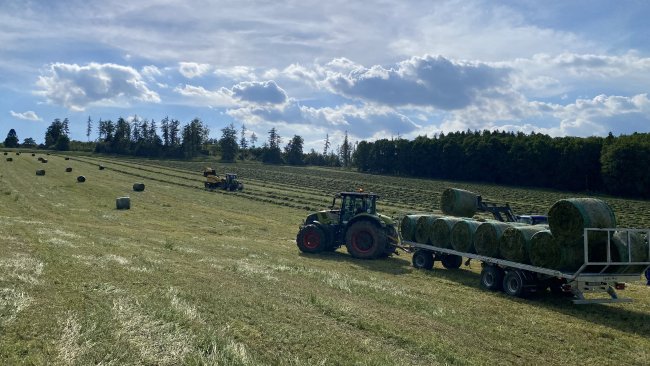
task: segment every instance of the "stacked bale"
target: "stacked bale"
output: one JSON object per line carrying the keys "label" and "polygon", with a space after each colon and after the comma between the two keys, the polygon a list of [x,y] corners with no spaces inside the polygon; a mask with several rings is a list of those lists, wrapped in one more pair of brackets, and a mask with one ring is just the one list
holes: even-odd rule
{"label": "stacked bale", "polygon": [[442,193],[440,206],[443,213],[449,215],[461,217],[472,217],[477,212],[478,204],[478,195],[472,192],[465,190],[453,188],[447,188]]}
{"label": "stacked bale", "polygon": [[144,191],[145,187],[145,184],[143,183],[134,183],[133,186],[133,190],[139,192]]}
{"label": "stacked bale", "polygon": [[400,222],[400,232],[403,239],[409,241],[415,241],[415,230],[418,218],[425,215],[416,214],[414,215],[408,215],[404,216]]}
{"label": "stacked bale", "polygon": [[72,172],[72,168],[70,167],[68,167],[64,170],[67,172]]}
{"label": "stacked bale", "polygon": [[432,245],[440,247],[445,248],[451,249],[451,232],[452,228],[455,224],[459,222],[464,221],[464,219],[455,217],[441,217],[433,221],[432,230],[430,240]]}
{"label": "stacked bale", "polygon": [[120,197],[116,199],[116,207],[118,210],[129,209],[130,209],[130,197]]}
{"label": "stacked bale", "polygon": [[36,170],[36,175],[39,176],[44,176],[45,174],[45,170],[39,169],[41,170]]}
{"label": "stacked bale", "polygon": [[628,231],[616,231],[612,237],[612,241],[614,248],[611,256],[616,256],[621,262],[641,262],[648,261],[648,257],[649,253],[648,248],[648,242],[644,235],[638,232]]}
{"label": "stacked bale", "polygon": [[531,239],[536,233],[547,229],[547,226],[512,226],[504,230],[499,241],[499,253],[504,259],[520,263],[526,264],[530,263]]}
{"label": "stacked bale", "polygon": [[476,231],[478,227],[481,223],[476,221],[470,220],[463,220],[454,224],[451,231],[451,245],[453,249],[458,251],[470,253],[476,253],[474,246],[474,236]]}
{"label": "stacked bale", "polygon": [[78,183],[82,183],[86,181],[86,180],[85,176],[82,175],[77,177],[77,181]]}
{"label": "stacked bale", "polygon": [[500,257],[499,250],[499,241],[503,233],[503,231],[512,226],[513,226],[513,223],[509,223],[494,221],[490,221],[479,224],[474,236],[474,247],[477,254],[485,256],[498,258]]}
{"label": "stacked bale", "polygon": [[416,242],[424,244],[431,244],[432,233],[433,227],[433,222],[440,216],[432,215],[422,215],[417,219],[414,234],[414,238]]}

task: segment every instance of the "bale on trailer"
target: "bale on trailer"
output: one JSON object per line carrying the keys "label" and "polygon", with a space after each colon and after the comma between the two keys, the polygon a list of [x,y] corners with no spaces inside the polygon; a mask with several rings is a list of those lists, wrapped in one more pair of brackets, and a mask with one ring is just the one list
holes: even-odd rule
{"label": "bale on trailer", "polygon": [[[610,206],[602,200],[590,198],[571,198],[557,201],[551,208],[548,213],[549,226],[553,236],[564,242],[571,243],[575,243],[577,239],[583,236],[585,228],[611,228],[616,227],[616,221],[614,213]],[[607,232],[590,232],[590,241],[602,241],[607,239]]]}
{"label": "bale on trailer", "polygon": [[476,253],[474,246],[474,237],[476,230],[481,223],[476,221],[468,220],[463,220],[454,224],[451,231],[451,245],[453,249],[462,252],[472,253]]}
{"label": "bale on trailer", "polygon": [[130,209],[130,197],[120,197],[116,199],[116,207],[118,210],[129,209]]}
{"label": "bale on trailer", "polygon": [[134,183],[133,186],[133,190],[139,192],[144,191],[145,187],[145,184],[143,183]]}
{"label": "bale on trailer", "polygon": [[417,215],[408,215],[404,216],[400,222],[400,232],[403,239],[409,241],[415,241],[415,231],[418,218],[425,215],[415,214]]}
{"label": "bale on trailer", "polygon": [[435,220],[432,225],[432,235],[430,239],[432,245],[439,247],[450,249],[452,248],[451,243],[451,232],[453,225],[460,221],[464,221],[464,219],[455,217],[442,217]]}
{"label": "bale on trailer", "polygon": [[72,172],[72,168],[70,167],[68,167],[64,170],[67,172]]}
{"label": "bale on trailer", "polygon": [[503,233],[503,231],[512,226],[513,226],[513,223],[500,222],[496,221],[487,221],[489,222],[484,222],[479,225],[474,235],[474,247],[477,254],[490,257],[498,258],[500,257],[499,250],[499,241]]}
{"label": "bale on trailer", "polygon": [[530,263],[529,253],[531,248],[530,243],[532,236],[539,232],[547,229],[547,226],[513,226],[504,230],[499,242],[499,253],[504,259],[524,264]]}
{"label": "bale on trailer", "polygon": [[[642,234],[638,232],[626,231],[616,231],[612,237],[611,241],[613,245],[612,256],[616,255],[619,260],[623,262],[643,262],[648,261],[648,239]],[[629,249],[628,246],[628,236],[629,238]]]}
{"label": "bale on trailer", "polygon": [[440,206],[443,213],[449,215],[461,217],[472,217],[477,212],[478,206],[478,195],[472,192],[465,190],[453,188],[447,188],[442,192]]}
{"label": "bale on trailer", "polygon": [[45,170],[39,169],[41,170],[36,170],[36,175],[39,176],[44,176],[45,174]]}
{"label": "bale on trailer", "polygon": [[433,222],[440,216],[432,215],[423,215],[418,218],[416,224],[414,235],[414,238],[417,243],[427,244],[431,243],[432,232],[432,228]]}
{"label": "bale on trailer", "polygon": [[77,181],[78,183],[82,183],[86,181],[86,180],[85,176],[82,175],[77,177]]}

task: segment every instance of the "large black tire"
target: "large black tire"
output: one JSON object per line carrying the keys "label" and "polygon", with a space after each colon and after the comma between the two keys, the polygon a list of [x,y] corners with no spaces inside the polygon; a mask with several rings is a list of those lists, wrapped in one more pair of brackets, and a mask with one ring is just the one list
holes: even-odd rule
{"label": "large black tire", "polygon": [[302,229],[298,232],[296,242],[298,247],[302,252],[309,253],[319,253],[323,251],[327,248],[327,237],[323,230],[318,226],[313,224],[309,224],[301,228]]}
{"label": "large black tire", "polygon": [[525,279],[523,275],[520,271],[516,270],[511,270],[506,273],[503,279],[503,291],[507,294],[511,296],[518,297],[524,297],[526,293],[525,288]]}
{"label": "large black tire", "polygon": [[441,258],[441,262],[443,266],[447,269],[459,269],[462,264],[462,257],[457,255],[446,254],[448,255],[443,255]]}
{"label": "large black tire", "polygon": [[434,267],[434,258],[432,253],[428,251],[422,250],[418,250],[413,253],[412,260],[412,264],[414,268],[430,270]]}
{"label": "large black tire", "polygon": [[388,240],[384,231],[377,225],[369,221],[364,220],[353,223],[348,229],[345,236],[346,240],[346,246],[348,251],[353,257],[361,259],[375,259],[380,257],[385,253]]}
{"label": "large black tire", "polygon": [[502,289],[503,283],[504,271],[500,268],[496,266],[492,265],[485,265],[482,270],[480,277],[480,283],[482,287],[488,290],[493,291],[498,291]]}

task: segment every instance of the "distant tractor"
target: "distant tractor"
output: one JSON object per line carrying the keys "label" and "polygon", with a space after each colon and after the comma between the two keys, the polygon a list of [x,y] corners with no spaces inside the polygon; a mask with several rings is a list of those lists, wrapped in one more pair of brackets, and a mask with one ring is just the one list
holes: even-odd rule
{"label": "distant tractor", "polygon": [[226,173],[223,177],[216,174],[215,169],[209,168],[205,168],[203,174],[206,179],[204,185],[206,189],[220,189],[224,190],[233,191],[237,190],[239,191],[243,190],[243,184],[237,180],[237,174],[230,173]]}
{"label": "distant tractor", "polygon": [[[399,236],[394,221],[387,216],[376,213],[376,202],[379,197],[374,193],[352,192],[342,192],[335,195],[330,210],[324,210],[308,215],[304,223],[300,228],[296,240],[298,248],[304,253],[317,253],[325,251],[333,251],[344,244],[348,251],[353,257],[363,259],[374,259],[391,255],[399,245]],[[336,204],[337,198],[341,199],[339,209]]]}

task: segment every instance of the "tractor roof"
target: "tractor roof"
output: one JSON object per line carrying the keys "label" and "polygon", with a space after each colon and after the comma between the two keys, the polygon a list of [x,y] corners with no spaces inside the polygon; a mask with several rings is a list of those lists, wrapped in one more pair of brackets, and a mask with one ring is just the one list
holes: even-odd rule
{"label": "tractor roof", "polygon": [[340,192],[339,195],[342,196],[348,196],[367,197],[375,197],[379,198],[380,197],[376,194],[369,192],[371,193],[361,192]]}

